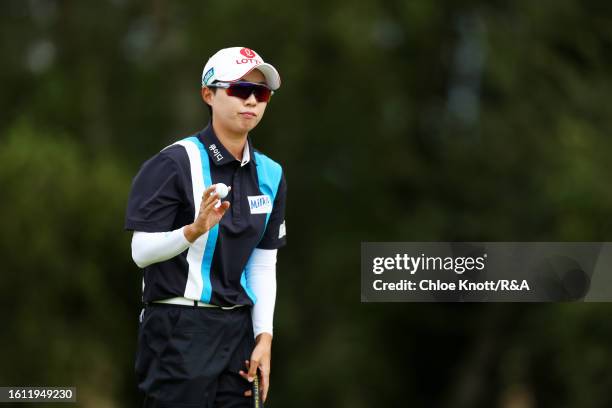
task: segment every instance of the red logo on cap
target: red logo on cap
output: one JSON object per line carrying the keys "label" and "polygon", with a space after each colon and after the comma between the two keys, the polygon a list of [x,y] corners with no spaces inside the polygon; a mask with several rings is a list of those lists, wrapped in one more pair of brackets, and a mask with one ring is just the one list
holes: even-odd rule
{"label": "red logo on cap", "polygon": [[254,58],[256,55],[254,51],[248,48],[242,48],[240,51],[240,53],[244,56],[248,58]]}

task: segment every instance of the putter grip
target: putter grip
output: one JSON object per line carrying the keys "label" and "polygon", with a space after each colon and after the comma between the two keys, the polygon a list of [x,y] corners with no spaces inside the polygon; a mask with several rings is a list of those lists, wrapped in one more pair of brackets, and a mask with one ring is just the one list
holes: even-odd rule
{"label": "putter grip", "polygon": [[260,392],[259,375],[255,375],[252,385],[253,407],[254,408],[263,408],[263,403],[261,399]]}

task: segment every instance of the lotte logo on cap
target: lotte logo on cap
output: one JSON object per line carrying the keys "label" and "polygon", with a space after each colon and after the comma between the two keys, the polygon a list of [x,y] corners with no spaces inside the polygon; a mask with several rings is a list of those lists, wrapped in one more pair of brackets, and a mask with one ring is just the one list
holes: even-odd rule
{"label": "lotte logo on cap", "polygon": [[241,59],[239,58],[235,60],[235,64],[239,65],[242,64],[253,64],[258,65],[263,63],[262,61],[257,58],[257,54],[252,50],[248,48],[243,48],[239,51],[242,56],[247,57]]}
{"label": "lotte logo on cap", "polygon": [[248,48],[242,48],[240,51],[240,53],[244,56],[248,58],[254,58],[256,55],[254,51]]}

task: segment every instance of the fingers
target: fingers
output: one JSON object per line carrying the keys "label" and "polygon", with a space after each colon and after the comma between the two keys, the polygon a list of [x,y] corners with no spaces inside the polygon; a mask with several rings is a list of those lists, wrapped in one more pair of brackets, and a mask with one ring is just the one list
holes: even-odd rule
{"label": "fingers", "polygon": [[[202,198],[203,200],[207,198],[210,195],[217,192],[217,185],[215,184],[211,184],[205,191],[204,189],[204,194],[202,194]],[[232,191],[232,186],[227,186],[227,192],[230,193],[228,192]]]}
{"label": "fingers", "polygon": [[[240,370],[239,373],[239,375],[243,378],[248,381],[248,373],[242,370]],[[244,396],[248,397],[252,396],[252,392],[250,389],[244,392]],[[250,364],[251,363],[247,360],[245,360],[245,364],[248,370]]]}
{"label": "fingers", "polygon": [[[270,385],[269,375],[269,371],[263,367],[259,368],[261,382],[260,383],[261,397],[263,402],[266,401]],[[248,373],[242,370],[239,371],[240,376],[251,383],[257,374],[257,364],[255,364],[256,359],[251,361],[245,360],[245,364],[249,371]],[[252,396],[252,390],[248,390],[244,392],[244,396],[248,397]],[[253,373],[252,368],[255,368]]]}
{"label": "fingers", "polygon": [[[239,373],[244,379],[248,381],[248,373],[242,370],[240,370]],[[249,361],[247,360],[245,360],[245,364],[248,370],[249,366]]]}
{"label": "fingers", "polygon": [[249,361],[245,359],[245,364],[249,372],[245,372],[242,370],[239,371],[239,374],[249,382],[253,382],[254,378],[257,373],[257,370],[258,364],[255,359],[254,361],[253,359]]}
{"label": "fingers", "polygon": [[202,197],[202,201],[205,201],[212,193],[216,192],[216,190],[215,185],[211,185],[204,191]]}
{"label": "fingers", "polygon": [[261,378],[262,399],[264,403],[266,401],[269,388],[270,381],[269,380],[269,373],[264,370],[260,370],[262,374]]}
{"label": "fingers", "polygon": [[259,369],[259,373],[261,381],[261,393],[262,399],[265,403],[269,391],[270,383],[270,363],[269,359],[264,357],[261,362]]}
{"label": "fingers", "polygon": [[212,204],[212,208],[216,211],[220,218],[221,217],[222,217],[230,206],[230,202],[227,201],[223,202],[219,200],[217,200],[217,202]]}
{"label": "fingers", "polygon": [[[210,185],[204,192],[202,198],[201,207],[200,205],[201,210],[212,210],[213,208],[218,210],[221,209],[224,213],[229,207],[229,202],[222,210],[221,208],[223,204],[218,203],[225,203],[220,200],[220,198],[216,190],[216,185]],[[228,186],[228,192],[231,191],[231,186]]]}
{"label": "fingers", "polygon": [[[214,193],[216,193],[216,184],[214,184],[210,186],[204,191],[202,198],[203,201],[207,199],[208,197]],[[231,186],[227,186],[228,188],[228,193],[230,192],[232,188]]]}
{"label": "fingers", "polygon": [[219,200],[219,196],[216,190],[216,185],[213,184],[206,189],[203,194],[202,201],[204,207],[210,207],[210,203],[215,203]]}
{"label": "fingers", "polygon": [[255,360],[256,359],[251,359],[249,364],[248,367],[249,368],[247,381],[252,382],[257,374],[257,369],[259,365],[259,361]]}
{"label": "fingers", "polygon": [[212,207],[210,206],[215,204],[219,198],[219,197],[214,188],[212,193],[208,194],[205,193],[205,197],[203,197],[203,204],[205,208]]}

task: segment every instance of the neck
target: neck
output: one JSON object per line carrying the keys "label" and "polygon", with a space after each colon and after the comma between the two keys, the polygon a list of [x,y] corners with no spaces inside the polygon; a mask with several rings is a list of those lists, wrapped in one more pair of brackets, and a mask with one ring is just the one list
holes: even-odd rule
{"label": "neck", "polygon": [[243,153],[247,138],[248,133],[238,133],[232,132],[227,129],[222,127],[215,121],[213,121],[212,125],[216,136],[223,145],[232,155],[236,160],[241,161],[243,156]]}

